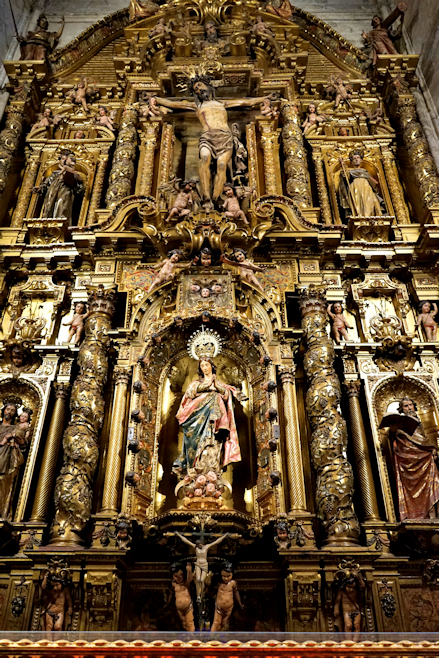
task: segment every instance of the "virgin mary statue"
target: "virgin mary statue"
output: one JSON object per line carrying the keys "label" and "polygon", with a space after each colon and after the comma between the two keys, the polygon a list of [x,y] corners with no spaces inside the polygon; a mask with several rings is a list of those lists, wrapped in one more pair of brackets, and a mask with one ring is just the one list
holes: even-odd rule
{"label": "virgin mary statue", "polygon": [[241,456],[232,404],[233,396],[237,397],[237,389],[217,379],[215,366],[210,358],[200,358],[198,370],[198,378],[189,385],[180,404],[176,417],[183,431],[183,451],[173,465],[173,471],[178,474],[193,470],[197,473],[203,474],[209,471],[219,472],[230,463],[241,461]]}

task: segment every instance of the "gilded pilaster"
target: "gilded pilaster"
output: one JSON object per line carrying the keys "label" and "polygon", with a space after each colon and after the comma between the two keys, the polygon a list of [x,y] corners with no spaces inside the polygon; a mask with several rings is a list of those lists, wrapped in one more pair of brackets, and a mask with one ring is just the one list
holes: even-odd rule
{"label": "gilded pilaster", "polygon": [[160,122],[153,121],[146,124],[145,130],[141,135],[141,157],[140,176],[136,188],[136,194],[143,196],[151,195],[154,170],[154,156],[157,145],[157,139],[160,126]]}
{"label": "gilded pilaster", "polygon": [[70,388],[70,384],[59,382],[54,383],[55,397],[55,402],[44,450],[31,517],[31,521],[36,522],[40,522],[45,521],[52,492],[56,466],[65,422],[67,401],[69,396]]}
{"label": "gilded pilaster", "polygon": [[325,177],[322,159],[322,152],[320,147],[313,146],[312,151],[313,163],[314,161],[318,193],[322,216],[322,220],[324,224],[333,224],[331,210]]}
{"label": "gilded pilaster", "polygon": [[[160,170],[158,187],[167,183],[170,178],[172,170],[172,165],[174,141],[174,134],[172,125],[168,123],[164,123],[162,127],[160,145],[160,156],[159,160],[160,164]],[[166,205],[163,197],[161,201],[163,205],[163,209],[166,209]]]}
{"label": "gilded pilaster", "polygon": [[104,183],[106,170],[108,162],[108,149],[102,151],[99,157],[90,203],[88,210],[87,223],[91,224],[95,222],[95,215],[100,205]]}
{"label": "gilded pilaster", "polygon": [[252,122],[246,125],[246,133],[248,156],[248,164],[249,186],[256,190],[257,196],[260,196],[260,193],[258,181],[258,160],[256,136],[256,129],[255,124]]}
{"label": "gilded pilaster", "polygon": [[302,452],[298,422],[298,415],[297,402],[295,390],[295,365],[293,366],[280,366],[279,371],[282,384],[284,405],[285,433],[286,452],[289,486],[289,512],[291,515],[307,513],[305,486],[303,468]]}
{"label": "gilded pilaster", "polygon": [[136,129],[137,117],[137,110],[131,106],[127,106],[123,113],[122,119],[113,159],[112,168],[110,173],[108,190],[106,196],[106,203],[108,208],[111,208],[118,204],[123,198],[130,195],[131,191],[132,182],[134,175],[134,160],[136,155],[137,141],[137,133]]}
{"label": "gilded pilaster", "polygon": [[102,512],[117,512],[117,507],[119,490],[118,485],[122,480],[122,461],[124,438],[124,430],[127,401],[127,390],[130,377],[130,372],[127,368],[117,367],[114,373],[115,386],[111,428],[110,432],[103,492],[102,507]]}
{"label": "gilded pilaster", "polygon": [[277,121],[258,121],[258,126],[261,134],[260,138],[264,156],[265,193],[268,195],[274,194],[282,194],[282,183],[279,160],[279,136],[280,130],[277,129]]}
{"label": "gilded pilaster", "polygon": [[301,293],[300,306],[302,317],[302,325],[307,345],[307,350],[304,357],[304,366],[308,381],[306,400],[307,413],[312,430],[311,447],[312,462],[317,473],[316,492],[316,501],[317,515],[322,521],[327,533],[326,543],[330,545],[347,545],[356,544],[360,533],[360,527],[353,507],[354,481],[352,468],[347,458],[347,433],[346,424],[339,410],[341,395],[340,383],[333,366],[335,354],[333,344],[326,333],[328,319],[325,294],[311,285]]}
{"label": "gilded pilaster", "polygon": [[293,102],[284,102],[281,108],[283,122],[282,135],[283,146],[285,158],[285,169],[287,178],[286,183],[286,189],[287,193],[299,206],[304,208],[312,206],[310,191],[310,184],[306,151],[304,147],[299,115],[297,105]]}
{"label": "gilded pilaster", "polygon": [[63,437],[64,463],[55,486],[55,502],[56,514],[52,529],[51,544],[73,546],[82,543],[81,534],[91,514],[92,504],[92,484],[99,457],[98,435],[103,423],[104,415],[104,390],[107,379],[108,367],[107,351],[110,343],[108,333],[115,308],[116,295],[113,289],[105,289],[102,284],[96,287],[89,286],[88,304],[89,314],[85,323],[85,339],[80,348],[78,359],[79,373],[73,385],[70,406],[72,415]]}
{"label": "gilded pilaster", "polygon": [[379,521],[380,518],[371,465],[368,444],[361,412],[359,397],[361,382],[357,381],[349,381],[344,384],[346,394],[348,398],[352,438],[356,465],[357,474],[360,486],[360,492],[366,521]]}
{"label": "gilded pilaster", "polygon": [[390,148],[382,147],[382,160],[388,185],[398,224],[410,224],[410,218],[405,204],[403,191],[397,175],[395,162],[393,154]]}
{"label": "gilded pilaster", "polygon": [[18,227],[22,226],[28,208],[40,163],[40,150],[31,152],[27,151],[27,165],[19,195],[18,200],[13,216],[11,226],[14,227]]}

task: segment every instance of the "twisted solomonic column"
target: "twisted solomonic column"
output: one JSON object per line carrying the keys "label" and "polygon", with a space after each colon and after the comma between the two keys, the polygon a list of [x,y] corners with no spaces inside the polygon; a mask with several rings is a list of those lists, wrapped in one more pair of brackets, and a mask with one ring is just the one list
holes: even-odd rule
{"label": "twisted solomonic column", "polygon": [[281,112],[283,124],[282,133],[283,148],[285,157],[286,189],[288,196],[290,196],[300,208],[312,207],[312,203],[310,191],[310,182],[307,164],[307,155],[304,145],[297,105],[292,100],[281,104]]}
{"label": "twisted solomonic column", "polygon": [[311,447],[311,454],[313,465],[317,472],[316,495],[317,516],[321,519],[327,534],[326,545],[348,546],[356,543],[360,533],[360,527],[353,507],[354,481],[352,468],[347,458],[347,430],[345,421],[339,411],[341,392],[340,382],[333,367],[334,351],[332,340],[328,337],[327,328],[328,319],[326,299],[324,293],[313,286],[301,292],[300,306],[302,317],[302,327],[307,345],[307,349],[304,358],[304,366],[308,382],[306,401],[307,413],[312,430]]}
{"label": "twisted solomonic column", "polygon": [[107,353],[110,342],[108,331],[111,327],[111,320],[115,310],[116,294],[113,288],[107,289],[101,284],[96,287],[88,286],[89,297],[88,301],[89,315],[85,322],[85,338],[80,348],[78,359],[79,373],[73,385],[70,403],[71,419],[65,431],[63,439],[64,459],[63,466],[56,482],[55,493],[55,502],[56,514],[51,530],[51,544],[74,547],[82,543],[81,535],[91,515],[92,503],[92,484],[99,457],[98,436],[104,420],[104,390],[107,379],[108,367]]}

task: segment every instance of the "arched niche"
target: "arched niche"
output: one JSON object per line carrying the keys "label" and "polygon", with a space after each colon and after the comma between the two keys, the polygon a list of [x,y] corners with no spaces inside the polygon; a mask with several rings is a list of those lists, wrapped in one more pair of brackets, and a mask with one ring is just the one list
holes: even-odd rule
{"label": "arched niche", "polygon": [[[175,416],[187,386],[197,377],[198,362],[188,356],[187,345],[190,336],[202,326],[201,317],[184,318],[182,326],[178,327],[173,323],[153,334],[161,339],[154,345],[151,340],[151,326],[145,313],[139,333],[139,343],[143,342],[147,331],[147,346],[142,352],[143,363],[136,366],[133,381],[142,381],[143,391],[133,390],[130,414],[130,435],[142,443],[140,453],[128,455],[125,471],[135,471],[141,476],[138,486],[125,493],[124,509],[130,512],[140,520],[145,520],[179,507],[180,503],[174,493],[178,480],[172,472],[172,464],[181,452],[182,435]],[[248,399],[241,402],[234,399],[234,410],[242,458],[240,462],[228,468],[224,477],[233,485],[233,500],[228,500],[227,505],[240,512],[258,516],[258,509],[255,501],[258,490],[268,481],[269,463],[260,468],[259,454],[267,445],[259,439],[263,435],[268,441],[269,431],[261,432],[261,424],[269,423],[256,410],[255,399],[260,397],[259,386],[266,374],[260,362],[260,356],[268,351],[264,338],[258,346],[250,340],[251,332],[244,324],[239,332],[232,331],[224,319],[216,317],[212,328],[222,337],[223,351],[214,359],[219,379],[240,389]],[[140,410],[145,418],[140,422],[134,422],[131,414],[133,410]],[[151,315],[157,314],[157,307],[151,306]]]}
{"label": "arched niche", "polygon": [[[171,473],[172,465],[182,451],[183,434],[175,416],[185,391],[191,382],[197,379],[198,363],[183,351],[167,364],[160,378],[158,407],[160,413],[157,430],[157,442],[154,459],[157,464],[156,474],[157,478],[155,485],[157,490],[155,513],[161,513],[180,507],[182,499],[175,496],[174,489],[178,482],[177,477]],[[226,496],[226,504],[229,508],[246,513],[254,507],[252,490],[257,485],[257,459],[251,412],[253,400],[250,368],[246,367],[245,361],[230,350],[226,349],[214,359],[218,378],[226,383],[241,386],[244,393],[249,399],[242,403],[234,398],[233,404],[241,454],[241,461],[227,467],[223,476],[232,486],[232,497]]]}
{"label": "arched niche", "polygon": [[24,518],[29,495],[30,485],[38,451],[45,411],[44,392],[37,383],[21,375],[20,379],[12,378],[6,378],[0,381],[0,409],[3,409],[6,400],[14,401],[17,406],[18,415],[23,407],[31,408],[33,412],[31,419],[31,432],[28,444],[24,453],[24,462],[21,466],[12,485],[12,492],[9,520],[20,521]]}
{"label": "arched niche", "polygon": [[392,447],[389,438],[389,433],[387,429],[379,429],[382,418],[388,413],[397,412],[399,403],[404,397],[408,397],[416,401],[418,414],[423,424],[426,434],[432,445],[437,445],[439,413],[436,390],[424,380],[411,376],[401,377],[389,377],[377,384],[371,393],[371,404],[374,411],[372,429],[377,449],[378,465],[388,520],[395,521],[399,520],[398,507],[398,499],[395,482]]}

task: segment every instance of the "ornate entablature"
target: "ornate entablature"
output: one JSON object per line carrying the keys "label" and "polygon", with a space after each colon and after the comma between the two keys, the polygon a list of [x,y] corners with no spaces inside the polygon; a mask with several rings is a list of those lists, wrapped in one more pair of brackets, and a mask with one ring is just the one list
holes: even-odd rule
{"label": "ornate entablature", "polygon": [[[317,632],[435,631],[439,610],[436,587],[439,475],[436,462],[439,403],[437,345],[439,180],[417,115],[413,94],[418,56],[395,53],[388,30],[403,11],[403,4],[365,36],[366,49],[356,49],[322,21],[280,0],[265,5],[216,0],[132,1],[131,5],[93,26],[61,50],[52,50],[57,38],[39,18],[39,46],[30,32],[22,43],[23,60],[5,63],[11,94],[0,139],[0,292],[3,305],[0,329],[0,533],[2,541],[0,627],[6,631],[134,631],[201,630]],[[164,607],[162,590],[167,579],[175,606]],[[377,29],[387,49],[386,54],[376,52]]]}

